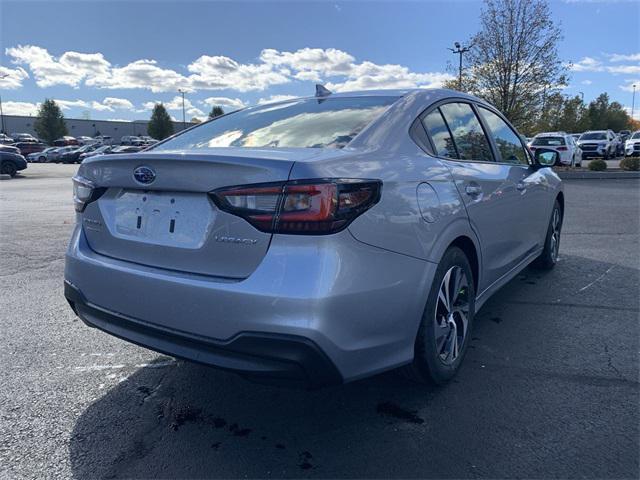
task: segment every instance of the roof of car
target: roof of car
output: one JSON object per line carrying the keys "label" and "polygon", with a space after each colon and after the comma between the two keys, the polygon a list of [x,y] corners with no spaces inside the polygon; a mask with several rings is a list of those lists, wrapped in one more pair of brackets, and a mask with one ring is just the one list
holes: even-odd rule
{"label": "roof of car", "polygon": [[487,104],[487,102],[477,97],[461,92],[455,90],[440,88],[408,88],[406,89],[385,89],[365,90],[338,92],[333,92],[329,95],[325,97],[317,97],[313,96],[293,98],[271,103],[284,103],[300,99],[327,98],[341,98],[374,96],[399,97],[411,96],[428,98],[432,102],[451,97],[464,98],[485,104]]}

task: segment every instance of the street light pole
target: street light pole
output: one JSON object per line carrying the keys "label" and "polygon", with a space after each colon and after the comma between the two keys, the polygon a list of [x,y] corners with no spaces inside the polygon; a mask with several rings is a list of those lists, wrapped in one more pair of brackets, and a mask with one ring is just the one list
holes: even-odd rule
{"label": "street light pole", "polygon": [[469,51],[473,46],[473,44],[465,47],[458,42],[454,42],[454,49],[450,48],[448,49],[454,54],[459,54],[459,75],[458,88],[461,92],[462,88],[462,72],[463,54]]}
{"label": "street light pole", "polygon": [[632,101],[631,116],[632,122],[634,119],[635,99],[636,84],[633,84],[633,90]]}
{"label": "street light pole", "polygon": [[[2,100],[0,95],[0,117],[1,129],[1,133],[6,133],[5,130],[4,116],[2,106]],[[1,80],[9,76],[9,74],[4,74],[0,75],[0,80]]]}
{"label": "street light pole", "polygon": [[584,102],[584,93],[580,91],[581,92],[577,92],[581,95],[581,100],[583,104]]}
{"label": "street light pole", "polygon": [[185,111],[185,90],[181,89],[178,89],[179,93],[181,93],[182,97],[182,110],[183,116],[183,130],[187,129],[186,128]]}

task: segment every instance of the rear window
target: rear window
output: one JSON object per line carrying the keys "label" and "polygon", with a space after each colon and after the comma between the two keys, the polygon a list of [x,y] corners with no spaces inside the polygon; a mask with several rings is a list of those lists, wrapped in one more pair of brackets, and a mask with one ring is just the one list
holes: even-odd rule
{"label": "rear window", "polygon": [[560,146],[565,145],[565,139],[562,137],[537,137],[533,139],[532,145],[537,146]]}
{"label": "rear window", "polygon": [[153,150],[177,150],[202,149],[218,147],[276,147],[341,148],[345,146],[369,124],[386,110],[399,97],[362,97],[342,98],[338,97],[325,99],[303,99],[281,104],[259,106],[242,110],[220,117],[177,136],[157,147]]}

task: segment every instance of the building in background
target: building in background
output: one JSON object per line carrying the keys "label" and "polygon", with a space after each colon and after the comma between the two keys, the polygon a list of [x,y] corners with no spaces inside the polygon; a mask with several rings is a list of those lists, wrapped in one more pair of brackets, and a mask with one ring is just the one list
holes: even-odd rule
{"label": "building in background", "polygon": [[[98,135],[104,135],[111,136],[114,142],[119,142],[121,137],[132,135],[148,135],[147,130],[148,120],[122,121],[117,121],[65,118],[68,131],[68,135],[76,137],[81,136],[87,136],[92,137]],[[36,117],[26,116],[4,115],[5,134],[10,135],[13,133],[29,133],[37,137],[37,135],[33,127]],[[183,126],[182,122],[173,122],[175,132],[183,131]],[[193,124],[187,123],[187,128]]]}

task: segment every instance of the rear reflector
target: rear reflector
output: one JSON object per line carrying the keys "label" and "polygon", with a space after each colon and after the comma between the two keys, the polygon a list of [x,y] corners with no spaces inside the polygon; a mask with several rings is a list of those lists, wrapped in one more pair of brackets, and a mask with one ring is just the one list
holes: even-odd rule
{"label": "rear reflector", "polygon": [[268,233],[309,234],[318,235],[335,233],[347,227],[350,222],[379,201],[382,182],[377,180],[331,179],[321,179],[241,186],[224,188],[209,193],[219,209],[245,219],[259,230]]}

